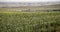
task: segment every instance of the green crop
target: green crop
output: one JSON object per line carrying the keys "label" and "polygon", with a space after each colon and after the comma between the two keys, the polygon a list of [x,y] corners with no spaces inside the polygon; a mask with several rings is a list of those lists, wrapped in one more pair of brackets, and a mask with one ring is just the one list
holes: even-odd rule
{"label": "green crop", "polygon": [[34,13],[21,13],[17,12],[19,13],[0,13],[0,32],[60,32],[60,13],[52,13],[54,12],[50,13],[49,12],[47,13],[38,13],[40,12]]}

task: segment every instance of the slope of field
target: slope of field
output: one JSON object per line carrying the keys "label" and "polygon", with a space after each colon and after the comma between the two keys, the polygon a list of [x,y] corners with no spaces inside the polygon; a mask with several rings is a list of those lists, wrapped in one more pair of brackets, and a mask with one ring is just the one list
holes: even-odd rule
{"label": "slope of field", "polygon": [[25,6],[13,7],[4,7],[0,8],[0,12],[1,11],[5,12],[3,11],[10,11],[8,12],[13,11],[16,12],[14,11],[26,12],[39,12],[43,11],[43,12],[47,11],[51,11],[56,10],[60,11],[60,4],[56,4],[58,5],[51,5],[39,6]]}
{"label": "slope of field", "polygon": [[22,12],[10,13],[6,12],[8,13],[1,13],[0,11],[0,32],[60,32],[60,12],[37,12],[31,13],[33,12],[29,13],[28,12],[26,13],[27,12]]}

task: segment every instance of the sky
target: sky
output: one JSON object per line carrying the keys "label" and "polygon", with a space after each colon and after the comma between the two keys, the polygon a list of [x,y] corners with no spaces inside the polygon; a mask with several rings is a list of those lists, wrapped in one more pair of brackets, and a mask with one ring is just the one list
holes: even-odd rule
{"label": "sky", "polygon": [[0,2],[55,2],[60,1],[60,0],[0,0]]}

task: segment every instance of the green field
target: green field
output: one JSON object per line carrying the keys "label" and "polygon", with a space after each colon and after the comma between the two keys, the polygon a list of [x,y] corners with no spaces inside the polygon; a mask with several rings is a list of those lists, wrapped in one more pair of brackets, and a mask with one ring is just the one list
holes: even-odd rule
{"label": "green field", "polygon": [[29,12],[22,12],[10,13],[12,12],[8,13],[9,12],[5,13],[1,13],[0,11],[0,32],[60,32],[60,12],[35,12],[34,13],[32,12],[27,13]]}

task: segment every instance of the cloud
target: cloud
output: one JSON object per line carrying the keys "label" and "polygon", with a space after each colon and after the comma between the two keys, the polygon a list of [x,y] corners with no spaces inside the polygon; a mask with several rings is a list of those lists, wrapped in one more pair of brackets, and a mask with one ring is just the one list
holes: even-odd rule
{"label": "cloud", "polygon": [[60,1],[60,0],[0,0],[0,2],[49,2],[56,1],[54,2],[59,1]]}

